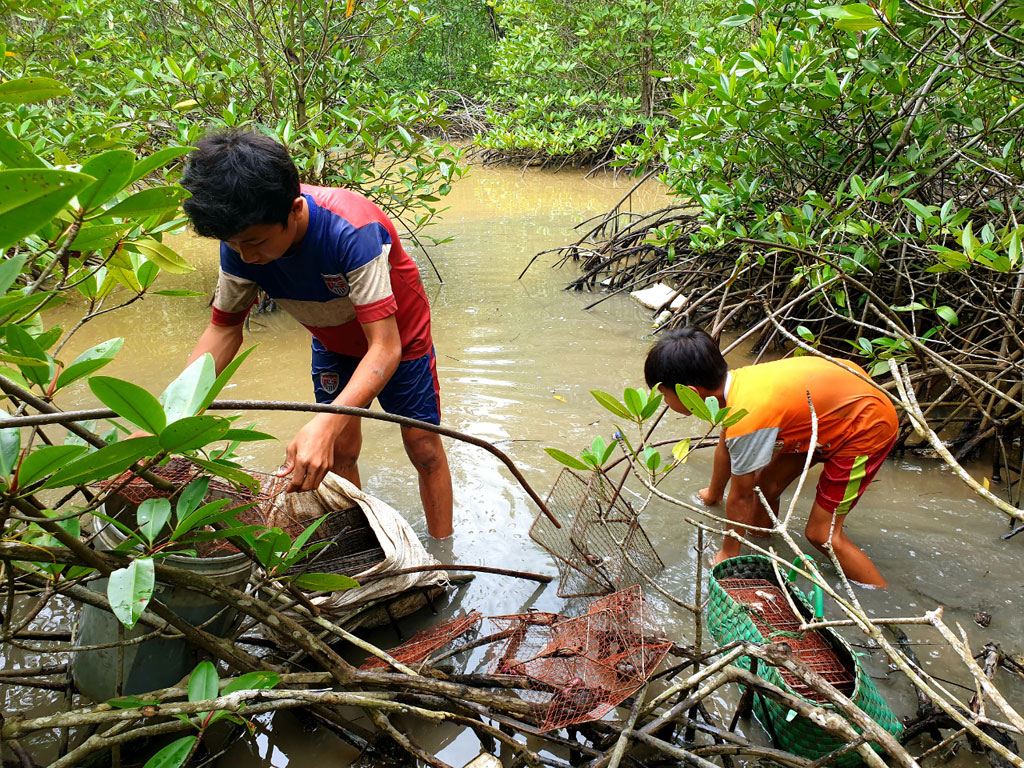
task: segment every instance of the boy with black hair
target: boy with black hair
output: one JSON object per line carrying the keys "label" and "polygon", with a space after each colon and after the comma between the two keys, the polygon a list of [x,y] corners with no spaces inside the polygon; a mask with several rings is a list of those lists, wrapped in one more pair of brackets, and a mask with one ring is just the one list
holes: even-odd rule
{"label": "boy with black hair", "polygon": [[[316,402],[366,408],[376,396],[385,412],[440,424],[439,388],[431,332],[429,306],[417,266],[405,252],[392,222],[368,198],[344,189],[300,185],[296,167],[284,146],[260,134],[231,131],[207,136],[188,157],[181,184],[192,193],[183,206],[198,234],[220,240],[220,271],[211,320],[192,352],[190,363],[205,353],[212,354],[218,373],[235,357],[242,343],[244,321],[260,289],[312,333],[312,373]],[[292,474],[289,492],[314,490],[331,470],[359,486],[357,461],[361,446],[360,418],[318,413],[290,441],[281,475]],[[447,458],[438,434],[402,425],[403,445],[417,472],[429,533],[437,539],[452,535],[452,483]]]}
{"label": "boy with black hair", "polygon": [[[722,432],[715,453],[711,481],[698,495],[710,507],[720,502],[727,484],[731,483],[726,505],[727,520],[768,529],[774,524],[753,490],[758,486],[777,515],[781,493],[802,473],[808,451],[813,451],[813,461],[824,465],[805,532],[809,541],[822,552],[829,536],[838,560],[848,578],[863,585],[886,587],[886,582],[868,556],[849,540],[843,528],[847,517],[893,447],[897,431],[897,415],[889,399],[875,387],[839,365],[811,355],[744,367],[731,372],[715,341],[703,331],[687,327],[666,332],[650,350],[645,363],[645,377],[649,387],[657,386],[671,409],[686,415],[690,414],[676,394],[676,384],[688,387],[701,397],[715,396],[721,407],[729,406],[732,412],[748,411],[742,419]],[[726,536],[714,563],[739,555],[740,541]],[[810,447],[811,421],[808,394],[818,419],[817,445]],[[856,364],[843,362],[853,370],[862,371]],[[741,534],[747,529],[730,527]]]}

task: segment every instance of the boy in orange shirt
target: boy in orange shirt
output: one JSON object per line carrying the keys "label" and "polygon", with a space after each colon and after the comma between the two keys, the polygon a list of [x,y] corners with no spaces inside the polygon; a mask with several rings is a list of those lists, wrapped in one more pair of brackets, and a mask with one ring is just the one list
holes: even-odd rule
{"label": "boy in orange shirt", "polygon": [[[893,447],[899,422],[893,405],[881,391],[839,365],[810,355],[750,366],[730,372],[716,342],[704,332],[690,327],[669,331],[649,350],[644,372],[648,386],[657,386],[671,409],[689,416],[675,392],[676,384],[688,387],[703,399],[711,395],[734,412],[748,411],[737,423],[722,431],[715,453],[710,485],[698,494],[709,507],[721,501],[727,483],[732,482],[726,503],[726,516],[729,521],[770,529],[774,524],[753,490],[758,486],[777,515],[781,493],[802,473],[808,450],[813,450],[813,463],[824,463],[805,533],[810,543],[823,552],[835,519],[831,542],[838,560],[849,580],[880,588],[887,583],[869,557],[847,538],[843,523]],[[727,536],[714,563],[740,554],[740,542]],[[817,444],[810,447],[811,421],[808,394],[818,419]],[[846,363],[851,369],[862,370],[854,364]],[[742,534],[745,528],[729,527]]]}

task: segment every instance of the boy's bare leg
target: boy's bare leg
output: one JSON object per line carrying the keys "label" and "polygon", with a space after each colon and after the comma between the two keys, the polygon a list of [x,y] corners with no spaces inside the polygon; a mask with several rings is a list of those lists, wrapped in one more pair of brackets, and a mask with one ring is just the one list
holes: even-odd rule
{"label": "boy's bare leg", "polygon": [[[778,454],[769,465],[759,471],[757,483],[776,517],[779,513],[781,493],[800,476],[806,462],[806,454]],[[759,527],[768,528],[774,527],[774,523],[758,497],[754,495],[756,503],[751,524]],[[768,535],[748,530],[747,535],[754,538],[762,538]]]}
{"label": "boy's bare leg", "polygon": [[[844,524],[847,514],[836,516],[835,525],[832,536],[832,545],[838,561],[848,579],[863,584],[882,588],[889,586],[869,557],[848,538],[843,530]],[[823,552],[825,543],[828,539],[833,515],[821,507],[816,500],[812,508],[805,532],[806,536],[810,543]]]}
{"label": "boy's bare leg", "polygon": [[361,418],[353,418],[335,441],[333,466],[332,471],[352,483],[357,487],[361,489],[361,481],[357,461],[360,453],[362,441],[361,430]]}
{"label": "boy's bare leg", "polygon": [[402,427],[403,442],[408,456],[419,474],[419,488],[427,522],[428,531],[433,538],[443,539],[453,534],[453,490],[449,464],[439,434],[415,428]]}

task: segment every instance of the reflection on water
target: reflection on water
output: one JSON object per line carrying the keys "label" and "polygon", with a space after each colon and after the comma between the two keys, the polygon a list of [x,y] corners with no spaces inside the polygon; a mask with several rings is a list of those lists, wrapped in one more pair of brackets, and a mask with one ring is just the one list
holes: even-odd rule
{"label": "reflection on water", "polygon": [[[559,470],[542,448],[551,445],[575,453],[597,435],[610,436],[613,423],[588,393],[592,388],[620,394],[624,386],[642,386],[642,360],[649,344],[650,314],[620,296],[583,313],[595,296],[561,290],[576,272],[551,269],[554,257],[541,257],[520,281],[517,276],[536,253],[576,239],[573,226],[619,201],[629,184],[604,178],[585,180],[578,174],[475,168],[444,202],[451,207],[433,234],[457,239],[430,252],[445,282],[440,285],[421,253],[416,253],[432,303],[445,425],[494,442],[514,459],[525,476],[543,496]],[[864,592],[862,602],[877,616],[915,616],[942,603],[948,619],[962,624],[979,650],[986,639],[1004,640],[1008,650],[1020,651],[1024,632],[1020,540],[998,541],[1006,521],[973,499],[953,476],[936,464],[909,460],[889,461],[847,525],[849,534],[867,551],[893,585],[888,592]],[[525,493],[491,455],[464,443],[448,442],[456,493],[454,542],[426,542],[445,561],[555,573],[552,560],[527,537],[536,510]],[[124,351],[104,373],[126,377],[158,392],[177,374],[208,318],[207,299],[151,298],[90,324],[75,342],[75,352],[111,336],[126,336]],[[308,334],[286,315],[256,317],[246,343],[260,343],[224,397],[311,401]],[[344,748],[328,733],[304,734],[291,717],[261,718],[259,739],[220,760],[221,767],[309,766],[343,763]],[[427,539],[415,478],[393,425],[365,423],[362,472],[365,489],[404,511],[422,539]],[[556,586],[483,575],[450,597],[441,614],[474,609],[491,616],[526,609],[583,611],[555,596]],[[686,514],[659,501],[645,510],[644,525],[666,566],[663,587],[691,600],[696,569],[695,530],[682,522]],[[269,469],[281,463],[285,441],[306,421],[302,414],[246,414],[242,422],[256,421],[283,442],[246,447],[252,468]],[[413,732],[423,745],[449,763],[460,766],[478,752],[472,735],[419,723]],[[216,277],[216,248],[212,242],[181,237],[175,244],[200,268],[192,275],[167,279],[166,286],[211,291]],[[663,489],[689,502],[708,478],[711,453],[703,451],[666,482]],[[960,684],[968,681],[939,647],[920,646],[916,650],[932,672]],[[899,714],[912,714],[915,704],[908,687],[879,682]],[[653,597],[665,613],[664,627],[677,638],[689,633],[689,621]],[[633,200],[639,209],[653,210],[666,202],[656,188],[648,186]],[[661,432],[689,435],[696,426],[671,414]],[[979,609],[994,614],[990,631],[975,627],[970,616]],[[94,403],[82,386],[62,403],[67,407]],[[433,619],[426,615],[402,622],[406,636]],[[1011,700],[1024,701],[1019,683],[1000,679]],[[386,647],[397,642],[392,630],[381,630],[371,638]],[[480,650],[469,660],[470,668],[484,661]],[[925,638],[926,632],[910,627],[911,639]],[[885,665],[873,665],[872,673],[885,676]]]}

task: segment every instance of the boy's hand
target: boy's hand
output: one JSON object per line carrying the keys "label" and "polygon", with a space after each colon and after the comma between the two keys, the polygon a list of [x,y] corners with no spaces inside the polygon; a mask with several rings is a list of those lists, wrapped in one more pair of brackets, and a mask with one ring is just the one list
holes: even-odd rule
{"label": "boy's hand", "polygon": [[704,488],[698,491],[698,496],[701,502],[706,506],[717,506],[721,501],[721,496],[713,495],[710,488]]}
{"label": "boy's hand", "polygon": [[310,491],[317,488],[334,465],[334,445],[348,418],[329,414],[319,414],[298,432],[286,449],[286,460],[284,466],[274,474],[278,476],[293,475],[286,492]]}

